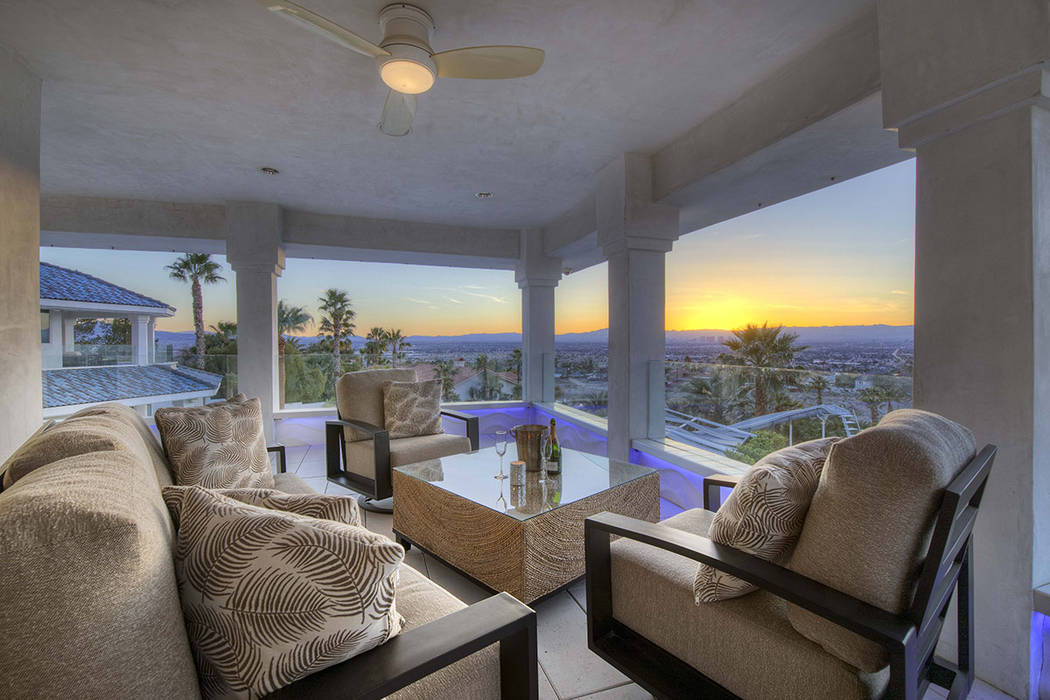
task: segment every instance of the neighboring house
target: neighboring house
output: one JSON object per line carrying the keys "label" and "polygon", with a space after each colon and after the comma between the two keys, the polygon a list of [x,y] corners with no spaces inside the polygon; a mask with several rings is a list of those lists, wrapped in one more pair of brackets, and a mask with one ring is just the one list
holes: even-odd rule
{"label": "neighboring house", "polygon": [[[87,274],[46,263],[40,263],[41,340],[43,375],[43,405],[45,417],[60,417],[97,403],[114,401],[137,407],[147,416],[160,406],[198,404],[216,393],[222,377],[202,371],[180,367],[173,363],[156,363],[154,332],[156,318],[173,316],[175,309],[170,305]],[[75,343],[75,323],[87,319],[127,319],[130,326],[130,342],[126,344]]]}
{"label": "neighboring house", "polygon": [[[480,390],[484,381],[482,372],[472,367],[465,365],[461,359],[454,364],[453,391],[464,401],[471,400],[471,390]],[[510,399],[519,385],[519,378],[515,372],[499,372],[488,370],[490,384],[494,381],[498,382],[501,396],[506,399]],[[435,365],[425,363],[414,366],[419,381],[426,381],[437,377]]]}

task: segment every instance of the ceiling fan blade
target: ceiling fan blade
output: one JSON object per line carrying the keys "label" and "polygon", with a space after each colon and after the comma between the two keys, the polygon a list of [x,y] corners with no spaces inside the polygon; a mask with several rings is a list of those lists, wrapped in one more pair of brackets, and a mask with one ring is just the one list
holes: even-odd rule
{"label": "ceiling fan blade", "polygon": [[390,89],[385,102],[379,128],[382,133],[392,136],[404,136],[410,132],[417,104],[416,95],[401,93]]}
{"label": "ceiling fan blade", "polygon": [[290,20],[309,30],[360,54],[373,58],[390,55],[386,50],[341,26],[293,2],[285,0],[257,0],[261,5],[285,18]]}
{"label": "ceiling fan blade", "polygon": [[432,57],[437,67],[439,78],[502,79],[522,77],[534,74],[542,66],[545,55],[543,50],[522,46],[479,46],[452,50],[436,53]]}

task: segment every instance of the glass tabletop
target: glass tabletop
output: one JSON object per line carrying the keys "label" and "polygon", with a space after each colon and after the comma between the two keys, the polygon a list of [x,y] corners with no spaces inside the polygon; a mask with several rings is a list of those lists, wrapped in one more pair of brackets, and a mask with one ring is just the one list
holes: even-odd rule
{"label": "glass tabletop", "polygon": [[519,520],[524,520],[654,473],[652,469],[570,449],[563,449],[563,465],[560,475],[537,472],[514,472],[511,467],[515,452],[512,443],[503,461],[503,473],[510,477],[502,481],[493,477],[499,472],[500,459],[493,447],[395,468],[397,472],[420,480],[478,504]]}

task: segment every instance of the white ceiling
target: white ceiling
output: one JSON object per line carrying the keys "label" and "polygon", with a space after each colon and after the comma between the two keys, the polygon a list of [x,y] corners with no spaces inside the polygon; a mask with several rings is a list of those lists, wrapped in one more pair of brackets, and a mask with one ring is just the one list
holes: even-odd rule
{"label": "white ceiling", "polygon": [[[481,44],[514,43],[538,46],[548,54],[539,74],[513,81],[442,80],[420,100],[413,133],[399,139],[381,135],[375,127],[386,94],[370,61],[273,16],[251,0],[0,0],[0,42],[20,53],[43,79],[42,188],[47,193],[215,203],[230,199],[262,200],[319,212],[498,227],[537,226],[549,222],[585,198],[593,189],[595,172],[620,152],[656,150],[861,13],[872,0],[476,0],[418,0],[435,18],[434,50]],[[374,40],[380,39],[376,13],[386,0],[297,0],[304,5]],[[279,177],[260,175],[257,166],[279,167]],[[494,191],[492,200],[476,200],[474,191]]]}

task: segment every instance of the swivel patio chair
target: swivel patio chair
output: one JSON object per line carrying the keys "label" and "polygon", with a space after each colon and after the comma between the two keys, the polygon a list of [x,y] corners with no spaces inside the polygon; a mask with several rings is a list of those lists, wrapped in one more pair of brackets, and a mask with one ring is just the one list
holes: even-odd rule
{"label": "swivel patio chair", "polygon": [[336,393],[338,420],[327,421],[325,434],[327,479],[331,482],[362,494],[360,501],[362,509],[378,512],[392,513],[392,468],[475,450],[479,447],[479,418],[462,412],[441,408],[441,415],[461,420],[466,424],[466,436],[446,433],[391,439],[385,427],[383,385],[389,381],[410,382],[417,380],[415,371],[411,368],[356,371],[345,374],[336,382]]}
{"label": "swivel patio chair", "polygon": [[[798,546],[784,567],[706,538],[714,514],[698,507],[656,524],[606,512],[585,521],[588,638],[590,649],[659,698],[886,698],[919,700],[931,682],[948,690],[948,698],[965,698],[974,681],[974,620],[972,532],[996,450],[991,444],[976,452],[968,431],[936,415],[918,411],[906,412],[919,441],[888,435],[872,453],[852,447],[853,464],[878,473],[832,510],[816,504],[832,478],[835,451],[860,436],[838,442],[825,464],[814,501],[806,515]],[[693,586],[698,561],[756,586],[760,589],[736,598],[696,604]],[[955,643],[955,663],[934,655],[953,597],[957,604],[956,630],[946,646]],[[909,476],[917,448],[943,477],[940,487]],[[895,604],[878,606],[857,596],[858,585],[888,586],[893,581]],[[807,556],[816,549],[822,564],[808,576],[794,571],[808,530]],[[852,531],[873,544],[865,548],[849,547]],[[958,428],[969,439],[952,441],[951,428]],[[863,503],[867,494],[882,491],[880,500]],[[868,661],[857,661],[857,649],[866,650]],[[904,540],[913,544],[895,550],[892,543]],[[891,483],[897,474],[906,485]]]}

